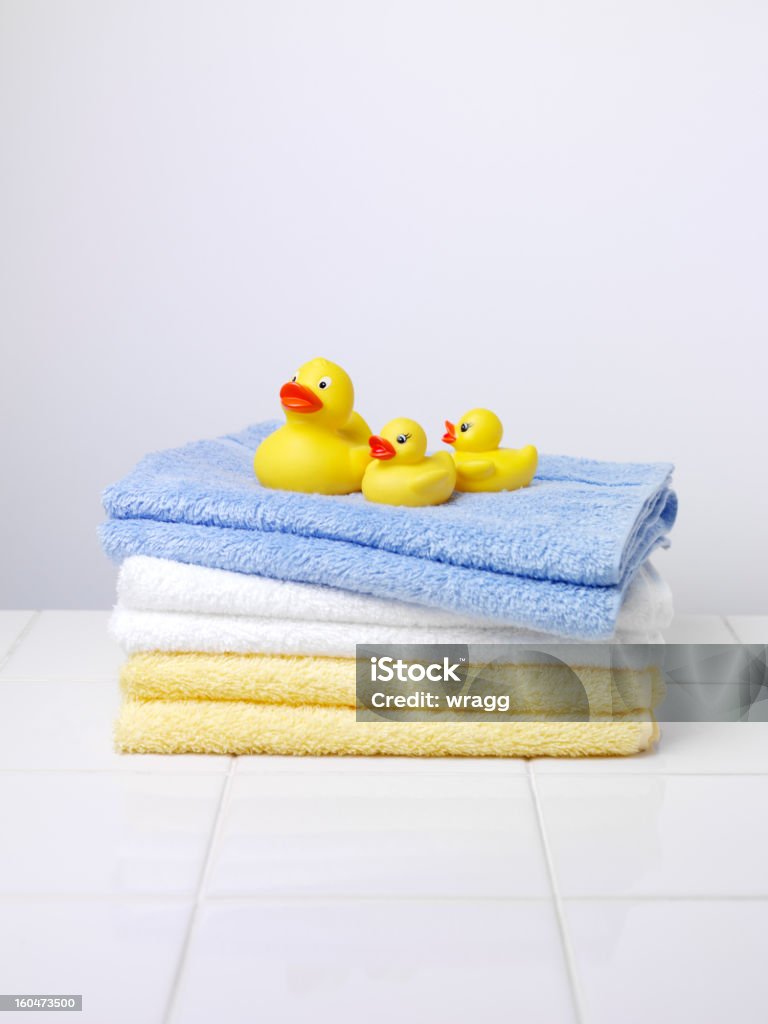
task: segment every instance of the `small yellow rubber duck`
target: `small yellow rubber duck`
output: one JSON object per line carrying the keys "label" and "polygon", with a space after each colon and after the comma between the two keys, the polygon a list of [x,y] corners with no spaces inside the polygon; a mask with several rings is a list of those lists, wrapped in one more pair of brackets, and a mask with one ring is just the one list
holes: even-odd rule
{"label": "small yellow rubber duck", "polygon": [[538,461],[537,449],[532,444],[519,449],[499,448],[504,428],[499,418],[491,410],[477,408],[471,410],[461,417],[458,430],[451,421],[445,420],[446,432],[443,436],[443,441],[454,446],[454,456],[457,473],[456,490],[464,492],[494,492],[519,489],[528,485],[534,477]]}
{"label": "small yellow rubber duck", "polygon": [[389,422],[378,435],[371,436],[369,441],[372,460],[365,472],[362,485],[363,494],[369,501],[386,504],[419,507],[441,504],[447,501],[453,492],[457,471],[449,454],[443,451],[427,457],[427,437],[421,426],[413,420],[399,417]]}
{"label": "small yellow rubber duck", "polygon": [[354,389],[348,374],[338,365],[323,358],[315,358],[304,364],[279,392],[287,423],[262,441],[255,454],[254,469],[259,482],[266,487],[308,493],[335,495],[360,491],[364,472],[370,461],[368,442],[371,430],[360,415],[353,411]]}

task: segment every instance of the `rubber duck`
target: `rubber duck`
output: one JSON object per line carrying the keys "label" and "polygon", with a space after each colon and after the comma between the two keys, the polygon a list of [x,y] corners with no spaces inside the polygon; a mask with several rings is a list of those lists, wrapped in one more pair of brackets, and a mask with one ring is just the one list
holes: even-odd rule
{"label": "rubber duck", "polygon": [[464,492],[494,492],[517,489],[529,485],[535,474],[538,460],[537,450],[532,444],[519,449],[499,448],[503,432],[503,426],[499,418],[490,410],[479,408],[471,410],[461,417],[458,428],[450,421],[445,420],[446,432],[441,440],[453,446],[457,475],[456,490]]}
{"label": "rubber duck", "polygon": [[322,358],[315,358],[302,365],[294,376],[280,389],[280,398],[287,423],[267,437],[255,452],[254,469],[259,481],[264,487],[309,493],[336,495],[360,491],[364,472],[370,461],[368,442],[371,430],[361,416],[353,410],[354,389],[348,374],[337,364]]}
{"label": "rubber duck", "polygon": [[447,501],[453,492],[457,472],[449,454],[443,451],[427,457],[427,437],[421,426],[412,419],[398,418],[387,423],[380,433],[369,438],[371,462],[365,472],[362,485],[363,494],[369,501],[386,504],[419,507],[441,504]]}

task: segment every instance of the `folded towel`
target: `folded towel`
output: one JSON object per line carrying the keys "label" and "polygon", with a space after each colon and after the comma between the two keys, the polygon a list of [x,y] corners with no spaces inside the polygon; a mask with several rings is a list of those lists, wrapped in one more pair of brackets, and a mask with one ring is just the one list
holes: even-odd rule
{"label": "folded towel", "polygon": [[567,757],[631,755],[651,748],[658,737],[658,728],[650,711],[628,716],[618,721],[579,722],[541,721],[471,723],[439,722],[359,722],[352,708],[309,706],[296,707],[228,701],[174,701],[125,699],[114,731],[117,750],[128,753],[203,753],[220,754],[450,756],[491,757]]}
{"label": "folded towel", "polygon": [[669,488],[670,465],[614,464],[543,455],[537,477],[528,489],[497,494],[459,494],[442,506],[418,510],[367,503],[360,495],[334,497],[291,493],[260,488],[250,467],[255,448],[276,424],[260,424],[236,435],[147,456],[131,474],[105,492],[105,508],[112,518],[102,529],[103,546],[114,559],[141,554],[298,582],[326,584],[364,594],[403,600],[562,635],[599,638],[613,635],[623,593],[634,572],[655,547],[664,545],[676,513],[676,498]]}
{"label": "folded towel", "polygon": [[[444,610],[376,598],[317,584],[294,583],[156,558],[135,556],[125,559],[119,573],[117,590],[119,606],[136,610],[197,613],[284,619],[373,624],[397,627],[488,627],[492,620],[460,615]],[[638,571],[628,587],[616,622],[616,640],[639,641],[668,627],[672,619],[672,601],[670,589],[648,561]]]}
{"label": "folded towel", "polygon": [[119,561],[132,555],[146,555],[297,582],[322,584],[359,593],[452,610],[464,616],[478,617],[535,631],[582,639],[610,639],[614,634],[625,585],[608,587],[580,586],[452,566],[339,541],[312,539],[286,534],[151,522],[147,520],[111,520],[101,527],[102,542],[109,556]]}
{"label": "folded towel", "polygon": [[[356,706],[356,672],[354,659],[257,655],[164,654],[151,652],[132,655],[121,670],[121,685],[125,697],[139,699],[240,701],[292,705],[331,705],[352,707]],[[588,710],[594,716],[651,710],[661,701],[664,690],[660,671],[653,664],[643,669],[603,667],[587,664],[566,665],[525,663],[484,666],[484,684],[511,696],[510,713],[552,715]],[[407,694],[409,688],[404,684],[398,691]],[[415,690],[424,684],[413,684]]]}
{"label": "folded towel", "polygon": [[270,422],[254,425],[241,433],[146,456],[126,478],[106,490],[104,507],[112,518],[134,518],[286,533],[336,540],[460,566],[588,585],[616,585],[635,570],[664,537],[674,518],[676,502],[668,487],[672,467],[668,464],[619,464],[556,456],[541,456],[535,480],[528,489],[490,494],[456,494],[446,505],[414,509],[367,503],[361,495],[328,496],[271,490],[257,485],[252,466],[255,449],[279,424]]}
{"label": "folded towel", "polygon": [[[557,643],[557,637],[514,629],[471,627],[425,627],[410,628],[385,625],[284,619],[133,610],[117,606],[110,619],[110,632],[128,654],[140,651],[285,654],[354,658],[357,644],[407,644],[416,645],[439,644],[473,644],[537,645]],[[640,642],[654,644],[663,643],[662,634],[647,634]],[[604,649],[598,647],[594,656],[608,657]]]}

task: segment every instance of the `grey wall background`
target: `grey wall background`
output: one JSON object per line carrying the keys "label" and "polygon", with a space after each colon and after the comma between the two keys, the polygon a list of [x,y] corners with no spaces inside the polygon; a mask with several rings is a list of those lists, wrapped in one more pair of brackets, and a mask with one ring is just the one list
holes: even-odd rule
{"label": "grey wall background", "polygon": [[443,419],[484,403],[503,415],[509,445],[532,441],[542,449],[612,459],[675,460],[682,503],[673,549],[656,560],[672,583],[681,611],[768,611],[764,392],[768,346],[767,81],[765,53],[768,7],[760,2],[545,0],[487,2],[112,2],[101,0],[2,0],[0,32],[0,227],[3,361],[0,603],[5,606],[108,606],[115,574],[96,546],[100,488],[127,471],[143,452],[226,431],[277,413],[277,389],[301,361],[319,353],[342,362],[356,381],[360,407],[375,427],[397,413],[420,417],[437,444]]}

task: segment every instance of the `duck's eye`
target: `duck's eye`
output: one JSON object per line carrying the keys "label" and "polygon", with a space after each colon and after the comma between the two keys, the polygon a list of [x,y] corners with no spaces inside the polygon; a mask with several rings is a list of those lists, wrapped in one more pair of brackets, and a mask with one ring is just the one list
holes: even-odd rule
{"label": "duck's eye", "polygon": [[461,432],[466,432],[469,428],[470,424],[465,422],[461,424],[460,428]]}
{"label": "duck's eye", "polygon": [[399,434],[396,439],[397,443],[401,445],[405,443],[407,439],[407,435],[403,434]]}
{"label": "duck's eye", "polygon": [[321,378],[318,384],[319,389],[325,389],[330,386],[332,382],[330,377],[326,376],[326,377]]}

